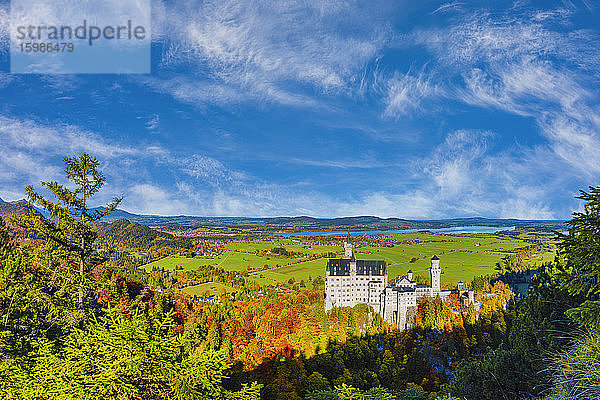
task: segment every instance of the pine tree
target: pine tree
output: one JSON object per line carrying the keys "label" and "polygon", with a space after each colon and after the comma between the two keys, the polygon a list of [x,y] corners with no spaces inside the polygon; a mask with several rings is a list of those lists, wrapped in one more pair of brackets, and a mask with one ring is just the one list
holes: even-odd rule
{"label": "pine tree", "polygon": [[213,323],[209,329],[208,331],[207,340],[208,348],[211,350],[218,350],[220,346],[220,335],[217,323]]}
{"label": "pine tree", "polygon": [[568,311],[569,316],[586,325],[596,328],[600,327],[600,267],[600,187],[589,186],[589,193],[582,190],[577,198],[585,201],[583,212],[575,212],[572,219],[566,223],[570,226],[568,234],[557,233],[560,241],[558,245],[559,249],[559,256],[566,260],[566,265],[564,277],[567,282],[567,288],[571,294],[584,296],[586,300],[581,306]]}
{"label": "pine tree", "polygon": [[138,312],[130,316],[124,316],[116,309],[109,309],[105,315],[90,318],[85,327],[72,329],[61,341],[60,347],[45,339],[38,341],[32,354],[20,359],[0,362],[0,398],[48,400],[103,399],[111,400],[130,399],[180,400],[231,400],[235,399],[258,400],[260,389],[259,384],[242,385],[241,391],[233,392],[224,389],[222,384],[229,366],[226,355],[222,351],[206,350],[200,353],[194,348],[187,350],[182,337],[174,335],[172,314],[154,315]]}
{"label": "pine tree", "polygon": [[31,185],[26,188],[26,193],[29,203],[42,209],[51,216],[47,219],[33,210],[29,215],[12,217],[12,222],[43,238],[50,244],[67,256],[68,261],[62,265],[60,271],[52,271],[66,279],[64,283],[75,289],[77,293],[77,304],[80,309],[85,307],[84,301],[87,289],[89,273],[97,266],[105,260],[96,254],[93,247],[97,234],[91,226],[92,222],[110,214],[120,204],[121,199],[115,199],[100,211],[89,209],[88,200],[97,193],[105,183],[105,177],[98,169],[99,163],[96,158],[84,152],[80,157],[64,157],[65,171],[66,177],[74,184],[75,188],[71,190],[55,181],[41,182],[56,198],[55,202],[50,201],[34,190]]}

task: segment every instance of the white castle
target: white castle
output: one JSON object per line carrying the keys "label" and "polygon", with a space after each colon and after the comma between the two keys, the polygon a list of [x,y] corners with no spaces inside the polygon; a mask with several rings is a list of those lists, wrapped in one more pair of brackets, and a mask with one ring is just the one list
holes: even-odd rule
{"label": "white castle", "polygon": [[457,290],[441,290],[441,271],[439,258],[435,256],[431,259],[430,276],[431,285],[422,285],[413,280],[413,273],[409,270],[405,276],[401,276],[392,284],[388,284],[387,265],[386,261],[372,260],[356,260],[353,251],[353,246],[348,235],[344,243],[344,258],[338,259],[328,259],[326,270],[325,289],[325,311],[327,312],[334,307],[352,307],[358,304],[366,303],[381,315],[384,320],[390,324],[396,324],[400,329],[404,329],[410,321],[408,317],[416,312],[416,308],[420,299],[426,296],[432,298],[439,296],[442,300],[448,297],[452,292],[461,295],[466,302],[473,303],[474,291],[469,291],[463,283],[459,283]]}

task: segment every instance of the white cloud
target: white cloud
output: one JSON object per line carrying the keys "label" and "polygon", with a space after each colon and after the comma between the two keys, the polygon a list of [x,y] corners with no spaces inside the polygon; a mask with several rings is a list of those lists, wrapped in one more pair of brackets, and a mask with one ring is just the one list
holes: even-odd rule
{"label": "white cloud", "polygon": [[556,181],[556,177],[548,174],[548,166],[529,164],[523,159],[529,155],[518,149],[494,154],[491,150],[498,136],[488,131],[473,131],[461,130],[450,133],[444,141],[421,160],[414,163],[412,167],[415,171],[420,171],[421,181],[418,192],[426,193],[429,200],[426,204],[424,216],[446,216],[450,215],[534,219],[551,219],[557,217],[546,204],[548,190],[539,184],[539,174],[543,174],[547,179],[553,181],[547,185],[552,188]]}
{"label": "white cloud", "polygon": [[[62,125],[58,126],[46,125],[33,121],[0,116],[0,146],[3,150],[0,154],[0,197],[6,200],[15,200],[23,197],[23,188],[30,184],[38,187],[41,180],[54,180],[65,182],[61,158],[65,155],[74,156],[86,151],[101,160],[101,170],[107,175],[108,183],[96,200],[100,203],[108,201],[115,195],[124,197],[122,207],[128,211],[153,214],[240,215],[270,215],[274,212],[287,209],[279,205],[284,205],[291,195],[276,185],[262,183],[241,171],[232,170],[218,160],[201,154],[181,155],[157,146],[139,144],[135,148],[118,142],[104,140],[97,134],[74,126]],[[176,181],[155,182],[153,178],[158,168],[162,170],[160,174]]]}
{"label": "white cloud", "polygon": [[247,99],[293,105],[312,105],[311,97],[302,93],[312,93],[315,89],[322,93],[351,93],[359,83],[355,79],[389,41],[390,34],[387,26],[381,22],[388,6],[365,8],[339,1],[314,3],[299,1],[262,1],[250,2],[226,1],[190,2],[173,7],[160,2],[154,14],[155,38],[164,42],[163,64],[168,67],[183,66],[202,77],[203,82],[170,78],[152,83],[155,88],[167,91],[180,100],[202,103],[216,101],[235,102]]}
{"label": "white cloud", "polygon": [[184,41],[189,51],[207,61],[211,68],[223,78],[249,82],[259,76],[263,82],[268,74],[272,78],[291,78],[321,87],[326,90],[343,87],[357,69],[361,68],[376,52],[381,44],[379,32],[368,32],[369,37],[360,38],[340,36],[327,22],[335,23],[335,18],[343,13],[355,13],[356,11],[339,3],[332,9],[313,7],[309,3],[291,1],[283,2],[259,2],[251,4],[232,1],[199,3],[195,10],[184,10],[190,15],[182,16],[176,23],[184,22]]}
{"label": "white cloud", "polygon": [[0,4],[0,53],[6,53],[9,51],[10,31],[9,33],[10,21],[10,5],[7,1],[6,3]]}
{"label": "white cloud", "polygon": [[395,76],[387,81],[388,88],[387,91],[387,96],[384,100],[385,108],[384,115],[394,117],[422,111],[422,103],[426,100],[445,96],[445,90],[439,85],[435,83],[434,78],[422,70],[419,74],[413,75],[409,73],[405,74],[395,74]]}
{"label": "white cloud", "polygon": [[7,73],[1,72],[0,73],[0,88],[3,88],[7,86],[14,80],[14,76],[11,75]]}
{"label": "white cloud", "polygon": [[201,155],[194,155],[181,162],[181,170],[189,175],[210,183],[215,186],[220,186],[225,185],[230,186],[243,177],[243,174],[230,170],[221,162],[213,158]]}
{"label": "white cloud", "polygon": [[64,180],[63,174],[62,157],[78,155],[87,152],[99,158],[105,166],[126,162],[128,158],[154,153],[152,149],[135,148],[118,144],[110,143],[94,133],[76,126],[66,125],[51,126],[28,119],[19,119],[0,115],[0,173],[0,179],[3,194],[9,192],[15,194],[22,193],[16,197],[22,199],[24,187],[30,184],[38,185],[41,180],[56,180],[60,182]]}
{"label": "white cloud", "polygon": [[160,117],[158,114],[154,114],[145,124],[146,129],[151,130],[155,130],[159,127],[160,123]]}
{"label": "white cloud", "polygon": [[130,212],[147,213],[158,215],[180,215],[193,213],[189,208],[187,203],[178,199],[174,198],[172,194],[158,186],[151,184],[145,183],[135,185],[129,190],[122,205]]}
{"label": "white cloud", "polygon": [[487,156],[488,141],[493,137],[493,133],[486,131],[471,131],[461,130],[452,133],[446,137],[445,141],[441,144],[426,158],[415,165],[416,169],[421,167],[424,172],[431,177],[439,189],[439,194],[445,202],[453,202],[457,196],[467,197],[480,190],[479,185],[472,175],[476,170],[490,169],[483,163]]}
{"label": "white cloud", "polygon": [[55,152],[66,155],[79,153],[87,151],[103,158],[108,158],[140,154],[142,150],[126,146],[113,145],[84,129],[72,125],[47,126],[31,120],[22,120],[8,117],[0,116],[0,141],[5,149],[14,148],[25,150],[31,155],[39,155],[47,152],[51,154]]}
{"label": "white cloud", "polygon": [[203,109],[207,104],[228,105],[241,103],[245,98],[242,92],[232,87],[223,84],[207,82],[203,80],[180,76],[175,76],[171,78],[159,78],[153,76],[139,77],[138,82],[158,92],[167,93],[177,100],[186,103],[193,104]]}
{"label": "white cloud", "polygon": [[[556,196],[551,187],[564,187],[568,179],[589,182],[600,177],[600,112],[598,94],[591,89],[597,85],[597,72],[600,66],[599,39],[596,33],[580,30],[561,32],[552,29],[554,22],[566,23],[572,12],[562,9],[542,13],[517,8],[515,14],[506,16],[477,13],[443,29],[419,30],[409,36],[415,45],[423,46],[435,57],[427,69],[436,73],[396,76],[389,80],[390,93],[385,100],[386,114],[421,111],[423,101],[454,100],[473,106],[498,110],[532,119],[544,141],[529,148],[509,147],[481,157],[487,151],[473,134],[467,147],[455,149],[448,141],[440,146],[430,159],[425,158],[425,171],[435,182],[434,193],[441,207],[450,204],[458,204],[459,208],[450,212],[456,214],[480,213],[485,215],[522,216],[547,218],[553,215],[545,204],[549,196]],[[457,132],[448,135],[452,142],[457,140]],[[459,196],[451,200],[447,195]],[[519,133],[502,132],[503,135]]]}
{"label": "white cloud", "polygon": [[[383,217],[440,218],[452,215],[475,215],[536,218],[549,218],[554,216],[539,199],[545,194],[532,184],[534,172],[514,166],[509,157],[489,155],[489,149],[496,136],[486,131],[455,131],[422,160],[406,166],[406,172],[421,177],[417,185],[399,192],[383,187],[376,190],[348,193],[342,197],[323,193],[302,185],[281,185],[270,183],[231,168],[219,160],[200,154],[182,156],[157,146],[141,146],[135,149],[114,141],[109,145],[96,134],[73,127],[45,126],[35,122],[2,117],[0,121],[0,143],[6,151],[0,152],[0,182],[2,186],[1,197],[7,200],[20,199],[23,186],[52,178],[63,182],[61,158],[67,148],[75,154],[85,150],[100,158],[108,183],[97,199],[99,203],[110,200],[113,195],[124,196],[122,207],[129,212],[166,215],[273,216],[303,214],[324,217],[351,215],[374,215]],[[159,167],[164,180],[158,183],[153,172]],[[487,189],[493,185],[494,189],[492,193]]]}
{"label": "white cloud", "polygon": [[451,2],[453,3],[449,3],[443,4],[436,9],[432,12],[431,13],[432,15],[441,12],[445,12],[449,11],[453,9],[460,8],[460,6],[465,5],[465,3],[461,2]]}

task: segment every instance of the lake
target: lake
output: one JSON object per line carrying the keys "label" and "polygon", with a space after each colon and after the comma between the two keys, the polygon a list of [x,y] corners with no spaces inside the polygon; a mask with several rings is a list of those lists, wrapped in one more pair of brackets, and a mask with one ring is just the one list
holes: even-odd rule
{"label": "lake", "polygon": [[[413,233],[421,231],[428,231],[436,233],[453,234],[488,234],[503,231],[510,231],[515,229],[515,226],[509,227],[474,226],[458,226],[460,227],[455,227],[432,229],[406,229],[384,230],[374,230],[350,231],[350,235],[377,235],[381,234],[385,235],[401,233]],[[293,233],[287,232],[279,232],[273,233],[270,235],[279,237],[302,236],[343,236],[347,235],[348,231],[309,231],[305,232],[297,232]]]}

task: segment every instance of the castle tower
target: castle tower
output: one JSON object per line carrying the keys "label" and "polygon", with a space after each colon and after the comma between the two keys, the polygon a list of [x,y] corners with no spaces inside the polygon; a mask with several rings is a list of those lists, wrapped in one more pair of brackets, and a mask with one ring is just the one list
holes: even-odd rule
{"label": "castle tower", "polygon": [[344,242],[344,259],[354,259],[353,249],[353,245],[352,245],[349,232]]}
{"label": "castle tower", "polygon": [[440,260],[435,254],[431,260],[430,274],[431,282],[431,296],[434,297],[440,293],[441,287],[441,269],[439,265]]}
{"label": "castle tower", "polygon": [[413,274],[412,270],[409,270],[407,273],[407,278],[409,281],[413,281]]}

